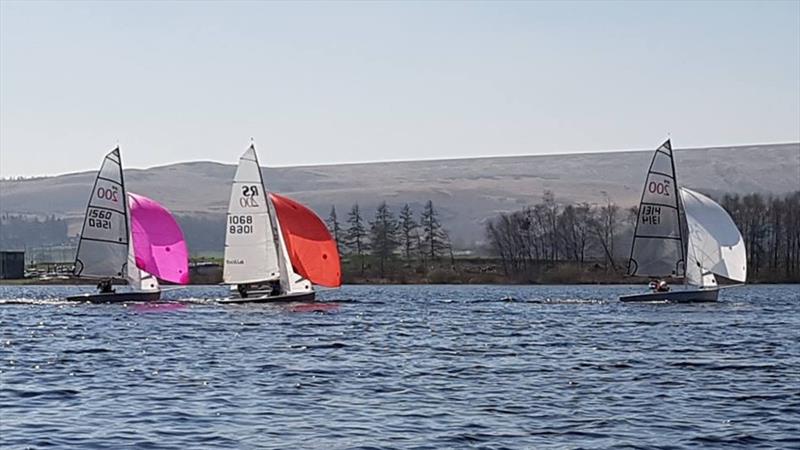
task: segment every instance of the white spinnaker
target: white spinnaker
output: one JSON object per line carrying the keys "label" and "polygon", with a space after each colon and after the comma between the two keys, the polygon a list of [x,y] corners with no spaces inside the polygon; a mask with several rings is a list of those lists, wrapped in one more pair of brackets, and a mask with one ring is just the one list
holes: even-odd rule
{"label": "white spinnaker", "polygon": [[79,276],[101,278],[124,278],[127,274],[126,266],[128,258],[129,230],[128,211],[119,148],[117,148],[106,155],[96,178],[89,200],[77,250],[74,273]]}
{"label": "white spinnaker", "polygon": [[223,275],[224,282],[230,284],[252,283],[280,279],[278,256],[269,207],[254,146],[252,146],[241,156],[232,187],[227,219]]}
{"label": "white spinnaker", "polygon": [[641,276],[662,277],[668,276],[679,277],[684,276],[685,249],[682,237],[682,226],[679,211],[680,206],[677,191],[674,163],[670,141],[669,140],[656,150],[647,174],[639,209],[632,247],[629,268],[629,275]]}
{"label": "white spinnaker", "polygon": [[746,250],[742,236],[729,214],[718,204],[704,195],[686,188],[680,188],[681,196],[689,230],[689,249],[696,266],[701,267],[705,271],[736,281],[745,282],[747,277],[746,258]]}

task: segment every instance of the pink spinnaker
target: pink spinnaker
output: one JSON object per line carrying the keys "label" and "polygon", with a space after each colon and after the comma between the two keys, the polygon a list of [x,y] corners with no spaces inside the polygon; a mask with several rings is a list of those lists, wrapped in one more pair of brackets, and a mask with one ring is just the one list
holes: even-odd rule
{"label": "pink spinnaker", "polygon": [[160,279],[180,284],[188,284],[189,280],[188,263],[188,251],[182,230],[168,210],[155,201],[143,196],[129,192],[130,217],[132,241],[136,266]]}

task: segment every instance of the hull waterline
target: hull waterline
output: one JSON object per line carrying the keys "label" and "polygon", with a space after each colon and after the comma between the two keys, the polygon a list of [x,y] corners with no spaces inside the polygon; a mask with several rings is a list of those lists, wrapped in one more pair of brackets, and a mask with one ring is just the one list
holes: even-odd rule
{"label": "hull waterline", "polygon": [[120,303],[143,302],[148,302],[157,301],[160,299],[161,291],[149,291],[147,292],[98,293],[90,294],[85,294],[66,297],[67,301],[98,303]]}
{"label": "hull waterline", "polygon": [[698,303],[717,302],[719,291],[718,287],[711,289],[681,290],[662,292],[650,292],[642,294],[638,294],[618,297],[621,302],[658,302],[681,303]]}
{"label": "hull waterline", "polygon": [[219,303],[228,304],[262,303],[303,302],[309,302],[315,300],[315,292],[306,292],[290,294],[270,296],[266,295],[262,296],[255,296],[243,298],[239,297],[229,298],[220,300]]}

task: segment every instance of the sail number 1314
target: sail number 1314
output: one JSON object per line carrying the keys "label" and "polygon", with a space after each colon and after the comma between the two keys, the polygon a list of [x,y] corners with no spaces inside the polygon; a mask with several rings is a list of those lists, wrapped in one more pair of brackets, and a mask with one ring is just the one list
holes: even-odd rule
{"label": "sail number 1314", "polygon": [[253,232],[253,217],[249,215],[229,215],[228,218],[229,230],[229,234],[249,234]]}

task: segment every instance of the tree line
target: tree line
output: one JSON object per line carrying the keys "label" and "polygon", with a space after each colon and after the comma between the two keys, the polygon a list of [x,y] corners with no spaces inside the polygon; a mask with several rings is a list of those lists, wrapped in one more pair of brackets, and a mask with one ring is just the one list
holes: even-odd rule
{"label": "tree line", "polygon": [[590,260],[594,263],[601,262],[605,269],[613,271],[619,268],[616,256],[620,232],[623,222],[630,221],[631,211],[623,211],[609,199],[604,206],[585,203],[562,205],[556,202],[553,192],[545,191],[541,202],[510,213],[502,213],[486,222],[485,233],[490,252],[500,258],[504,271],[507,275],[520,274],[543,262],[569,261],[582,264]]}
{"label": "tree line", "polygon": [[760,194],[737,195],[727,194],[723,196],[720,203],[731,215],[742,234],[747,251],[748,265],[748,273],[765,280],[800,280],[800,190],[784,196],[764,196]]}
{"label": "tree line", "polygon": [[[610,272],[625,273],[633,231],[637,218],[637,207],[622,209],[609,200],[603,205],[583,203],[565,205],[557,203],[552,191],[545,191],[541,202],[514,212],[502,213],[486,222],[485,233],[490,252],[499,258],[507,275],[521,275],[542,263],[571,262],[580,266],[589,261]],[[764,196],[760,194],[736,195],[726,194],[718,201],[731,215],[742,234],[747,251],[749,273],[751,278],[768,281],[800,279],[800,190],[784,196]]]}
{"label": "tree line", "polygon": [[440,222],[432,201],[428,200],[417,219],[410,205],[405,203],[396,217],[385,201],[380,203],[374,212],[371,220],[367,219],[357,203],[352,206],[343,222],[340,221],[335,205],[331,207],[326,223],[337,244],[340,254],[355,260],[360,274],[364,275],[369,259],[377,264],[380,277],[385,277],[389,263],[399,259],[406,264],[418,263],[424,265],[436,260],[446,254],[453,258],[452,246],[447,232]]}
{"label": "tree line", "polygon": [[34,246],[47,246],[63,244],[67,242],[67,224],[65,220],[51,215],[41,219],[37,217],[29,217],[4,213],[0,217],[0,247],[4,250],[22,250]]}

